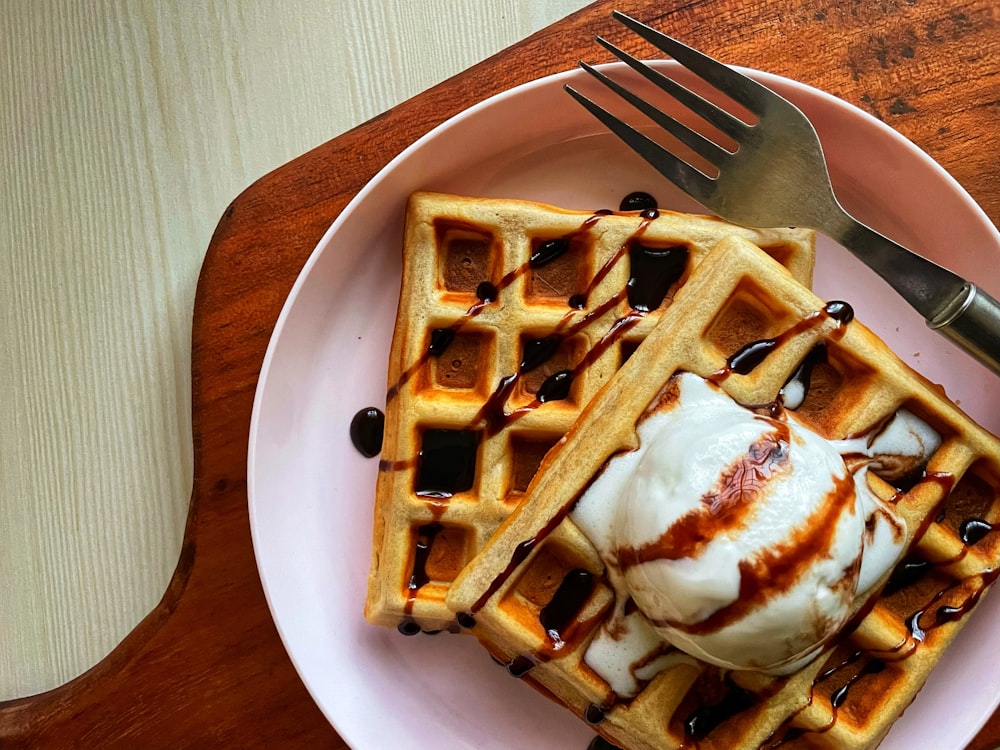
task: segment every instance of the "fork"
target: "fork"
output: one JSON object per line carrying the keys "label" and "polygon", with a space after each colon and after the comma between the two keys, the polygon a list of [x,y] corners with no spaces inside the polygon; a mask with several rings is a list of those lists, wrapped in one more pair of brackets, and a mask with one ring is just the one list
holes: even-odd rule
{"label": "fork", "polygon": [[747,109],[757,120],[749,124],[600,37],[596,40],[626,64],[736,143],[734,151],[677,120],[584,61],[580,66],[717,170],[714,177],[666,148],[568,85],[565,89],[624,142],[683,191],[721,218],[750,227],[800,226],[820,231],[840,243],[885,280],[936,330],[1000,375],[1000,304],[971,282],[907,249],[848,215],[834,194],[820,141],[809,119],[796,106],[768,88],[708,56],[616,10],[612,16],[707,83]]}

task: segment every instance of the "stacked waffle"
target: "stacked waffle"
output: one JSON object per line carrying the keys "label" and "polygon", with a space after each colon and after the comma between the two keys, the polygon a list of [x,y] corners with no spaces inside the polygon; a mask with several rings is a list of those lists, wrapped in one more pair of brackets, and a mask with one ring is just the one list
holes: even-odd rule
{"label": "stacked waffle", "polygon": [[[511,672],[589,721],[607,740],[629,750],[661,748],[875,747],[914,696],[1000,567],[1000,540],[990,533],[1000,511],[1000,445],[932,386],[904,365],[864,326],[809,292],[813,237],[795,230],[753,232],[710,219],[657,212],[580,214],[527,203],[417,194],[409,204],[400,308],[390,361],[385,438],[376,499],[374,547],[366,616],[406,632],[464,626]],[[848,620],[809,663],[770,673],[715,667],[654,639],[625,657],[628,689],[595,663],[594,652],[634,631],[635,609],[600,543],[574,523],[573,508],[614,459],[636,449],[640,424],[670,398],[680,376],[709,381],[736,404],[781,412],[796,385],[795,420],[830,441],[874,434],[903,411],[940,436],[915,472],[868,471],[865,486],[897,518],[907,545],[899,561],[852,602]]]}
{"label": "stacked waffle", "polygon": [[422,630],[455,629],[455,615],[444,603],[450,584],[520,501],[544,454],[562,438],[581,411],[646,336],[698,263],[723,237],[736,235],[756,244],[787,267],[800,282],[810,284],[814,257],[814,234],[803,229],[747,230],[713,218],[654,210],[579,212],[516,200],[472,199],[421,191],[408,202],[404,239],[402,287],[389,364],[384,440],[376,492],[373,553],[365,615],[370,621],[412,633]]}

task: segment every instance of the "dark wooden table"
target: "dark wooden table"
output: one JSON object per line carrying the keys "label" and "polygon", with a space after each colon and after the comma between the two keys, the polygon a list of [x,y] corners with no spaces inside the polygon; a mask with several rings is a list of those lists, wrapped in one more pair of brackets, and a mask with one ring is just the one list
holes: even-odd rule
{"label": "dark wooden table", "polygon": [[[161,602],[106,659],[76,680],[44,694],[0,704],[0,747],[346,747],[312,702],[283,650],[265,602],[255,565],[248,522],[245,462],[253,394],[268,339],[287,293],[316,242],[356,192],[395,154],[442,121],[483,98],[526,81],[573,67],[578,59],[603,60],[591,39],[599,33],[629,49],[637,47],[608,17],[614,7],[660,27],[727,61],[781,74],[833,93],[881,118],[929,153],[973,195],[996,225],[1000,220],[1000,11],[995,0],[697,0],[653,2],[601,0],[478,65],[274,171],[239,195],[221,217],[202,270],[193,314],[193,422],[195,481],[182,552],[174,576]],[[991,720],[968,750],[991,750],[1000,745],[1000,713]]]}

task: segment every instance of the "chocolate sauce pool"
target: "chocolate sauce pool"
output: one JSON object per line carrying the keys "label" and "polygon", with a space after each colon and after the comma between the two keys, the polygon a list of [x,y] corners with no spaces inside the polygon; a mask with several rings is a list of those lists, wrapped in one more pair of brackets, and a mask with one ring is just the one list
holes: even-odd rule
{"label": "chocolate sauce pool", "polygon": [[367,459],[376,456],[381,452],[384,429],[384,415],[382,411],[374,407],[366,407],[355,414],[350,424],[349,432],[351,440],[356,449]]}

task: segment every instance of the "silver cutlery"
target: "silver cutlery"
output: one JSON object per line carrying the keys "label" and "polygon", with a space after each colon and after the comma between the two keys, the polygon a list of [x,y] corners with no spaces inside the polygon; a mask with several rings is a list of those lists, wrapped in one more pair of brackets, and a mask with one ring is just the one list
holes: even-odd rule
{"label": "silver cutlery", "polygon": [[566,90],[645,160],[696,201],[724,219],[751,227],[801,226],[818,230],[840,243],[885,280],[925,319],[926,323],[1000,375],[1000,303],[973,284],[953,272],[905,248],[855,219],[843,208],[834,194],[821,144],[811,123],[800,109],[770,89],[706,55],[616,10],[612,16],[710,85],[750,111],[757,122],[748,123],[598,36],[597,41],[623,62],[736,143],[736,149],[727,148],[676,119],[584,61],[580,65],[615,94],[636,108],[715,169],[704,170],[677,155],[568,85]]}

